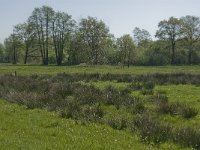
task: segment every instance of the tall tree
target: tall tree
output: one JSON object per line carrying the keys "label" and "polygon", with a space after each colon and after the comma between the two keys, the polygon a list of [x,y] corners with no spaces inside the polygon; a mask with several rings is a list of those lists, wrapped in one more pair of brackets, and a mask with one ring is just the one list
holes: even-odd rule
{"label": "tall tree", "polygon": [[81,63],[85,63],[88,62],[87,47],[88,47],[87,45],[82,39],[81,33],[77,31],[75,31],[75,32],[70,39],[70,47],[68,53],[69,57],[68,60],[70,65],[77,65]]}
{"label": "tall tree", "polygon": [[137,46],[145,45],[146,43],[152,40],[151,37],[150,33],[146,30],[144,29],[140,29],[139,27],[135,27],[133,31],[134,38],[134,42],[135,42]]}
{"label": "tall tree", "polygon": [[18,60],[19,62],[20,49],[21,43],[18,37],[18,35],[17,37],[14,33],[12,34],[7,38],[6,38],[4,42],[5,48],[5,57],[7,57],[6,60],[7,58],[7,62],[12,62],[13,64],[17,64]]}
{"label": "tall tree", "polygon": [[100,21],[95,18],[91,17],[86,18],[88,19],[82,19],[80,23],[79,30],[81,34],[82,38],[87,45],[88,47],[88,54],[90,62],[90,63],[94,64],[98,64],[100,59],[100,55],[101,57],[103,54],[104,47],[107,40],[110,36],[109,34],[109,30],[106,26],[104,22],[100,20]]}
{"label": "tall tree", "polygon": [[159,29],[156,33],[156,37],[158,37],[160,39],[169,41],[171,46],[171,64],[175,64],[175,55],[176,43],[177,39],[179,39],[181,35],[181,23],[180,19],[172,17],[171,16],[168,20],[164,20],[160,22],[159,23],[158,25]]}
{"label": "tall tree", "polygon": [[56,13],[55,14],[54,19],[52,21],[52,35],[54,46],[56,58],[57,65],[61,65],[63,60],[64,50],[66,47],[67,41],[69,44],[69,38],[73,30],[74,24],[75,26],[75,21],[73,20],[72,19],[69,15],[65,13],[58,12]]}
{"label": "tall tree", "polygon": [[37,34],[38,45],[41,53],[42,61],[44,65],[48,65],[49,61],[48,62],[49,49],[50,45],[49,44],[49,38],[51,34],[51,23],[54,15],[54,11],[51,7],[45,6],[44,6],[40,8],[35,8],[28,20],[29,20],[29,23],[32,24]]}
{"label": "tall tree", "polygon": [[1,42],[0,44],[0,61],[1,63],[5,61],[5,57],[4,59],[5,55],[5,48],[3,44]]}
{"label": "tall tree", "polygon": [[24,64],[28,63],[27,62],[28,57],[32,56],[30,55],[36,50],[30,50],[31,46],[34,42],[35,36],[36,35],[34,31],[33,30],[32,25],[27,23],[22,23],[24,24],[19,24],[14,27],[14,31],[16,36],[17,36],[20,41],[21,39],[21,43],[23,43],[25,51],[24,49]]}
{"label": "tall tree", "polygon": [[129,34],[127,34],[117,39],[117,44],[119,48],[121,60],[121,62],[123,66],[127,63],[128,68],[130,66],[131,58],[132,58],[135,47],[134,42],[132,38]]}
{"label": "tall tree", "polygon": [[191,64],[192,62],[192,55],[195,49],[195,45],[198,41],[200,37],[200,19],[199,17],[191,16],[187,15],[189,16],[186,16],[181,18],[182,22],[182,27],[183,39],[185,40],[185,44],[187,48],[188,52],[188,64]]}

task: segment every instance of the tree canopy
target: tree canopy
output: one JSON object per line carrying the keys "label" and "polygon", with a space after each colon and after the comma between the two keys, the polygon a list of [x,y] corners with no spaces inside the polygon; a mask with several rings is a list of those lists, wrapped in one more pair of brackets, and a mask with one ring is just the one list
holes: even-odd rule
{"label": "tree canopy", "polygon": [[43,6],[34,9],[31,15],[28,17],[26,22],[15,25],[13,29],[13,33],[7,38],[5,40],[3,44],[0,44],[0,62],[6,62],[15,64],[20,63],[42,64],[45,65],[51,64],[62,65],[74,65],[85,64],[98,65],[103,64],[128,66],[133,65],[153,65],[196,64],[200,64],[200,18],[196,16],[184,16],[180,18],[171,17],[165,20],[161,20],[158,24],[158,28],[154,39],[147,30],[137,27],[133,28],[133,35],[125,34],[120,37],[116,37],[110,32],[109,28],[104,21],[94,17],[81,18],[80,21],[75,21],[71,15],[65,12],[56,11],[52,8],[48,6]]}

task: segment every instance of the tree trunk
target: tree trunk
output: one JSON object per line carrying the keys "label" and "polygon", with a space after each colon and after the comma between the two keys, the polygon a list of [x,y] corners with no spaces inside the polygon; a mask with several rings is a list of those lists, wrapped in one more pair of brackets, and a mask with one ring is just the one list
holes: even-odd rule
{"label": "tree trunk", "polygon": [[48,30],[49,26],[48,28],[49,20],[48,12],[47,11],[46,22],[46,37],[45,50],[46,51],[45,55],[46,53],[45,58],[45,65],[48,65],[49,61],[48,63],[48,45],[49,47],[48,42]]}
{"label": "tree trunk", "polygon": [[[41,28],[40,26],[41,30],[40,32],[41,32],[41,49],[42,61],[42,62],[44,66],[46,61],[45,48],[45,43],[44,34],[42,22],[41,23]],[[40,34],[40,33],[39,33],[39,34]]]}
{"label": "tree trunk", "polygon": [[13,45],[13,62],[11,63],[16,64],[17,63],[16,58],[16,47],[14,43]]}
{"label": "tree trunk", "polygon": [[28,63],[27,62],[28,52],[29,50],[27,46],[26,47],[25,56],[24,60],[24,64]]}
{"label": "tree trunk", "polygon": [[98,63],[98,57],[97,50],[95,50],[95,65],[99,64]]}
{"label": "tree trunk", "polygon": [[130,67],[130,63],[128,59],[128,66],[127,64],[128,68]]}
{"label": "tree trunk", "polygon": [[175,41],[172,41],[172,48],[171,61],[171,65],[174,65],[175,63]]}
{"label": "tree trunk", "polygon": [[189,49],[188,54],[188,65],[191,65],[192,63],[192,51],[193,50]]}

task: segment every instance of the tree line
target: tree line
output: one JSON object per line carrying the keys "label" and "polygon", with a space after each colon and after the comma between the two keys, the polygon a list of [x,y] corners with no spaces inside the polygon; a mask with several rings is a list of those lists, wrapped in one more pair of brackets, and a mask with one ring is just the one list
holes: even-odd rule
{"label": "tree line", "polygon": [[167,20],[163,20],[158,23],[158,28],[155,36],[157,40],[153,40],[150,34],[147,30],[137,27],[133,29],[133,35],[126,34],[116,39],[113,34],[111,34],[108,27],[103,21],[93,17],[82,18],[78,24],[70,15],[64,12],[57,12],[48,6],[42,6],[42,7],[34,9],[32,13],[28,18],[26,22],[14,26],[13,32],[9,37],[5,39],[4,43],[0,45],[0,62],[8,63],[41,64],[46,65],[50,64],[65,65],[70,65],[89,64],[96,65],[100,64],[119,65],[123,67],[133,65],[169,65],[200,64],[200,18],[196,16],[186,16],[179,18],[171,17]]}

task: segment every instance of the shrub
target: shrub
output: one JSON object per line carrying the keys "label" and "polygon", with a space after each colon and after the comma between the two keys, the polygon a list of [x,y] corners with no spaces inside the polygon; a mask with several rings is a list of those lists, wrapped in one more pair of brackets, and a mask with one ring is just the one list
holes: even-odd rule
{"label": "shrub", "polygon": [[145,107],[143,102],[139,101],[133,106],[133,113],[136,114],[134,113],[138,114],[141,114],[145,112]]}
{"label": "shrub", "polygon": [[176,143],[178,143],[185,146],[194,148],[195,149],[199,150],[200,148],[200,130],[189,127],[185,128],[179,128],[174,130],[173,135],[173,141]]}
{"label": "shrub", "polygon": [[156,108],[157,112],[165,114],[170,113],[171,109],[170,111],[170,106],[168,102],[168,97],[164,95],[159,95],[159,94],[155,96],[154,95],[154,100],[157,106]]}
{"label": "shrub", "polygon": [[130,88],[133,90],[141,90],[143,86],[141,82],[133,82],[129,85],[129,89]]}
{"label": "shrub", "polygon": [[122,102],[121,95],[120,91],[116,89],[115,89],[111,86],[106,87],[103,91],[103,99],[105,104],[110,105],[114,105],[118,108],[119,108]]}
{"label": "shrub", "polygon": [[67,103],[66,107],[60,109],[59,111],[59,115],[62,117],[66,118],[79,119],[79,115],[81,110],[80,105],[78,103],[73,97],[69,96],[66,101],[67,101]]}
{"label": "shrub", "polygon": [[80,87],[74,88],[73,94],[75,98],[76,97],[77,102],[81,104],[82,105],[87,104],[91,104],[91,105],[101,101],[101,99],[102,99],[100,90],[96,89],[94,86],[80,85],[78,86]]}
{"label": "shrub", "polygon": [[140,94],[147,95],[153,95],[153,90],[151,89],[145,89],[143,88],[140,92],[142,93]]}
{"label": "shrub", "polygon": [[182,117],[187,119],[195,117],[198,113],[197,109],[191,107],[186,105],[185,105],[181,108],[181,112],[180,112]]}
{"label": "shrub", "polygon": [[166,113],[173,115],[181,115],[183,118],[188,119],[195,117],[198,113],[198,110],[196,109],[181,103],[168,104],[167,102],[162,102],[164,103],[159,103],[158,108],[157,106],[157,111],[163,113],[168,114]]}
{"label": "shrub", "polygon": [[143,87],[146,89],[153,89],[155,87],[155,83],[154,83],[151,81],[146,81],[148,82],[144,82]]}
{"label": "shrub", "polygon": [[167,141],[169,137],[171,134],[171,127],[165,124],[165,125],[162,124],[157,121],[149,116],[145,114],[144,115],[140,115],[136,117],[134,121],[134,125],[139,131],[140,136],[142,141],[143,141],[150,144],[152,142],[157,145],[161,144],[163,142]]}
{"label": "shrub", "polygon": [[114,129],[121,130],[127,128],[128,124],[128,120],[127,120],[123,118],[119,119],[113,118],[111,120],[110,118],[107,122],[107,124],[113,128]]}
{"label": "shrub", "polygon": [[81,117],[83,120],[90,121],[100,122],[104,114],[103,110],[99,104],[91,106],[88,105],[84,106],[81,111]]}
{"label": "shrub", "polygon": [[112,105],[116,106],[117,110],[118,109],[123,105],[124,106],[130,107],[136,104],[138,100],[138,98],[134,97],[129,94],[130,93],[129,89],[119,90],[116,89],[111,86],[106,87],[102,92],[103,96],[103,102],[108,105]]}

